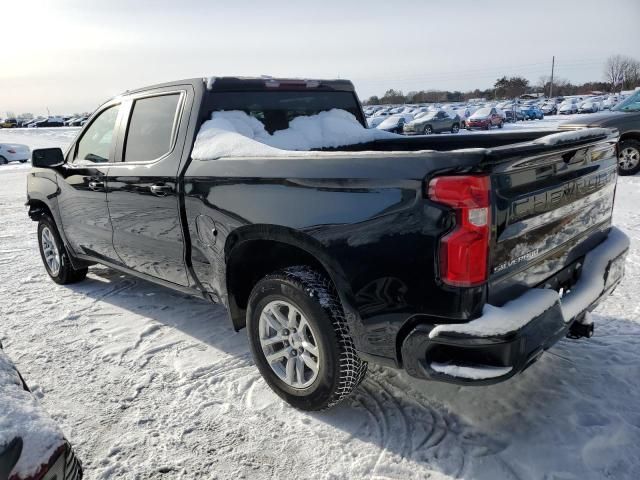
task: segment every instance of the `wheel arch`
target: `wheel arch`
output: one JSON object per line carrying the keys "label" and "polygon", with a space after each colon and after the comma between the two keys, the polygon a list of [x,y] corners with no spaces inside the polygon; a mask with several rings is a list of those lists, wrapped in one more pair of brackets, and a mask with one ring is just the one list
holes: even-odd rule
{"label": "wheel arch", "polygon": [[627,140],[633,140],[640,141],[640,131],[628,131],[626,132],[620,136],[619,142],[621,142]]}
{"label": "wheel arch", "polygon": [[341,267],[330,255],[318,240],[300,231],[286,227],[263,225],[254,225],[238,228],[225,241],[225,283],[228,309],[234,329],[239,330],[246,326],[246,309],[249,296],[253,287],[263,277],[275,271],[294,265],[307,265],[326,275],[334,285],[345,310],[347,320],[350,324],[356,309],[351,307],[353,297],[350,286]]}

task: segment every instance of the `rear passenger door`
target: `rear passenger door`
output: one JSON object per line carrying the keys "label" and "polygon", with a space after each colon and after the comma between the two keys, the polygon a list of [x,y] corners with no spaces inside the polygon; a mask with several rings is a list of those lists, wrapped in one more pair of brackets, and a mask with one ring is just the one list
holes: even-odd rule
{"label": "rear passenger door", "polygon": [[107,199],[113,231],[113,246],[125,266],[138,272],[179,285],[188,286],[189,282],[184,257],[184,241],[180,215],[177,177],[185,142],[187,124],[193,103],[193,89],[189,86],[158,89],[128,96],[124,103],[125,115],[120,133],[121,139],[117,162],[111,165],[107,181]]}

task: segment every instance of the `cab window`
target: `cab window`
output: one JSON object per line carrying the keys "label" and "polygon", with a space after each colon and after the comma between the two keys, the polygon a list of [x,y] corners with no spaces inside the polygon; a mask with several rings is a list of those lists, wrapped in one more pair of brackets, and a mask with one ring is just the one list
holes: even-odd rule
{"label": "cab window", "polygon": [[112,144],[115,137],[114,132],[118,115],[120,109],[120,105],[114,105],[101,112],[84,133],[82,137],[78,142],[74,158],[74,162],[78,161],[81,162],[104,163],[109,162]]}
{"label": "cab window", "polygon": [[170,152],[173,141],[174,129],[180,97],[180,93],[176,93],[137,99],[133,104],[125,143],[124,162],[143,162],[157,159]]}

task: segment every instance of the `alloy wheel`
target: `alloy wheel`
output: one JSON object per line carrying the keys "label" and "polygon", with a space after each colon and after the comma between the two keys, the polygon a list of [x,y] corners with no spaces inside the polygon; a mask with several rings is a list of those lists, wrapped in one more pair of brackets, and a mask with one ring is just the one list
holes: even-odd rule
{"label": "alloy wheel", "polygon": [[59,251],[57,247],[51,231],[48,227],[43,227],[41,234],[41,243],[47,265],[52,275],[55,276],[59,275],[61,264]]}
{"label": "alloy wheel", "polygon": [[622,170],[631,170],[637,167],[640,162],[640,151],[633,147],[626,147],[620,151],[619,158],[619,165]]}
{"label": "alloy wheel", "polygon": [[304,315],[297,307],[286,301],[278,300],[271,302],[264,307],[259,317],[259,333],[260,343],[267,362],[270,367],[277,376],[290,387],[298,389],[308,388],[317,378],[321,359],[315,333]]}

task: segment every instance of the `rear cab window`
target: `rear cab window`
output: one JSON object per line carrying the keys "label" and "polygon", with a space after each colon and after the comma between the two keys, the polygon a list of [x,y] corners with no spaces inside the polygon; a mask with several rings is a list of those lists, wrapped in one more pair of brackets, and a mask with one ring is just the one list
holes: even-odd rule
{"label": "rear cab window", "polygon": [[267,132],[272,134],[276,131],[289,128],[289,124],[295,117],[315,115],[321,112],[336,109],[344,110],[352,114],[360,121],[360,106],[354,93],[347,91],[322,91],[314,90],[296,91],[269,90],[265,91],[248,91],[236,92],[232,91],[210,92],[208,103],[208,117],[215,111],[242,111],[262,122]]}

